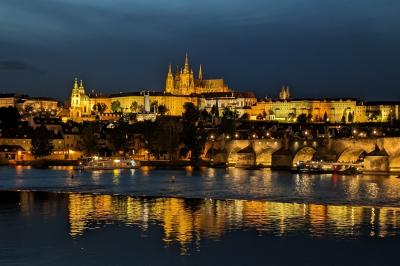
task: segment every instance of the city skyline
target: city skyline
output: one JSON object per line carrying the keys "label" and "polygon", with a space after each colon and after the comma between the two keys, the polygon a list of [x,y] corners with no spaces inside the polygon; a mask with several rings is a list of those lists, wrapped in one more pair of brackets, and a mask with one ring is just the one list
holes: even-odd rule
{"label": "city skyline", "polygon": [[[397,70],[400,66],[398,46],[400,39],[397,33],[400,23],[394,12],[400,4],[392,1],[363,1],[362,5],[356,1],[329,1],[321,4],[317,1],[279,2],[252,1],[251,5],[244,5],[239,1],[219,0],[210,10],[210,2],[195,3],[154,1],[119,1],[116,5],[115,1],[37,1],[33,4],[23,0],[14,1],[4,0],[0,5],[0,21],[3,29],[0,34],[0,47],[3,52],[0,58],[0,88],[2,92],[19,92],[37,96],[50,96],[60,99],[67,99],[74,76],[78,76],[85,81],[89,89],[93,88],[106,93],[114,93],[146,89],[162,91],[169,63],[182,65],[182,56],[188,50],[193,66],[203,65],[205,71],[204,75],[210,78],[224,78],[229,86],[236,91],[253,91],[260,97],[275,96],[282,85],[290,86],[295,97],[302,98],[349,97],[370,100],[399,100]],[[329,19],[331,13],[338,15]]]}

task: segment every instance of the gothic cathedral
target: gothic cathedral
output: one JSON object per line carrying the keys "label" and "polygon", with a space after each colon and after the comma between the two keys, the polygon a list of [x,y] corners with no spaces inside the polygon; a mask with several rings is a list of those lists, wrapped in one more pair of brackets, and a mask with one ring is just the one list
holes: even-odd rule
{"label": "gothic cathedral", "polygon": [[169,66],[165,88],[165,92],[174,95],[185,95],[200,94],[209,93],[230,92],[230,90],[226,84],[225,84],[223,79],[203,79],[203,73],[201,65],[200,65],[197,79],[195,79],[194,74],[192,69],[190,69],[188,56],[186,53],[184,68],[177,68],[175,73],[172,72],[171,64]]}

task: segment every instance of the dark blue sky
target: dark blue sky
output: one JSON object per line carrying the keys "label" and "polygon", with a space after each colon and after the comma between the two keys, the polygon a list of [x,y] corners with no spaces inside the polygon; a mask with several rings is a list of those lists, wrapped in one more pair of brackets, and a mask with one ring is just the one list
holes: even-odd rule
{"label": "dark blue sky", "polygon": [[352,97],[381,100],[400,100],[400,0],[220,0],[47,0],[0,0],[0,92],[18,91],[37,96],[51,96],[63,99],[69,95],[74,76],[83,77],[88,87],[108,92],[131,91],[143,89],[162,90],[168,63],[182,64],[185,52],[189,52],[192,65],[195,71],[201,62],[206,77],[224,77],[229,86],[239,91],[254,91],[260,96],[276,96],[280,85],[289,84],[295,97]]}

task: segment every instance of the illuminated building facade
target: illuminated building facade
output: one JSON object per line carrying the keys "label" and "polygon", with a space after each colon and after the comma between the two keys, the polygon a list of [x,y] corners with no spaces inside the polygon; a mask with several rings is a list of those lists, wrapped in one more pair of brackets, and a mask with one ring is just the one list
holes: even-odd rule
{"label": "illuminated building facade", "polygon": [[178,65],[175,73],[171,72],[173,71],[170,64],[166,80],[165,92],[175,95],[182,95],[201,94],[206,93],[227,92],[231,91],[225,83],[223,79],[203,79],[203,72],[201,64],[199,67],[198,79],[195,79],[193,71],[189,65],[189,61],[187,53],[186,55],[184,67],[179,69]]}
{"label": "illuminated building facade", "polygon": [[251,119],[255,119],[261,115],[265,120],[272,120],[286,122],[296,122],[298,115],[305,114],[309,122],[322,122],[343,123],[386,122],[392,119],[398,119],[400,114],[399,110],[400,102],[381,103],[367,102],[362,102],[354,99],[273,99],[269,99],[260,101],[253,105],[248,112]]}
{"label": "illuminated building facade", "polygon": [[92,110],[89,97],[85,92],[85,90],[82,79],[78,85],[78,80],[79,79],[75,78],[70,100],[70,118],[75,121],[82,121],[86,119],[88,119],[89,120],[92,114],[91,110]]}
{"label": "illuminated building facade", "polygon": [[[353,99],[344,98],[332,99],[297,99],[293,98],[289,87],[283,85],[276,100],[269,98],[258,101],[254,93],[237,93],[229,89],[223,79],[203,79],[203,71],[201,65],[196,79],[193,71],[190,67],[188,56],[186,55],[184,66],[173,71],[170,64],[168,71],[164,91],[146,91],[119,93],[108,96],[93,94],[86,94],[82,81],[75,80],[71,95],[69,114],[63,121],[70,119],[75,121],[94,120],[97,115],[101,120],[115,119],[118,113],[137,113],[144,117],[151,116],[153,120],[160,105],[165,106],[167,110],[166,115],[181,116],[184,111],[184,104],[189,102],[203,110],[211,111],[214,106],[218,106],[220,116],[225,107],[237,112],[240,116],[247,112],[251,120],[279,121],[288,123],[295,122],[300,115],[305,115],[308,122],[316,123],[321,122],[345,123],[383,122],[399,119],[400,112],[399,108],[400,102],[364,102]],[[97,103],[106,107],[100,115],[95,107]],[[118,111],[112,110],[113,102],[118,102]],[[6,105],[13,98],[3,98]]]}

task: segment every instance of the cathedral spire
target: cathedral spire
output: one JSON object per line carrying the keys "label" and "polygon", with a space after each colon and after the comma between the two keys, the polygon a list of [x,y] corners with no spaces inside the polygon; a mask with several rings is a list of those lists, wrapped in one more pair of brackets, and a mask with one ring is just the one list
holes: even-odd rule
{"label": "cathedral spire", "polygon": [[202,66],[201,63],[199,67],[198,79],[201,80],[203,79],[203,75]]}
{"label": "cathedral spire", "polygon": [[188,53],[187,52],[185,58],[184,73],[188,73],[190,72],[189,65]]}
{"label": "cathedral spire", "polygon": [[83,80],[80,80],[80,83],[79,88],[83,88],[84,87],[83,84]]}
{"label": "cathedral spire", "polygon": [[172,70],[171,65],[170,63],[168,69],[168,74],[172,74]]}

